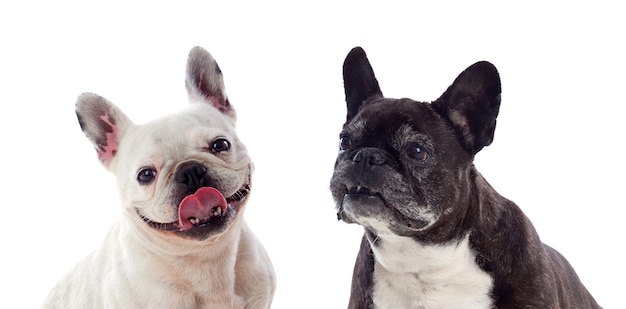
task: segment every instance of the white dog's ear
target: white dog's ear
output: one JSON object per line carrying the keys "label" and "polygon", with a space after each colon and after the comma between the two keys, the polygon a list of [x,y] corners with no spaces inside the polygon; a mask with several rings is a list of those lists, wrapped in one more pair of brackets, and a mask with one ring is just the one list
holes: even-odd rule
{"label": "white dog's ear", "polygon": [[108,169],[112,160],[115,156],[119,147],[119,143],[126,130],[133,124],[130,120],[121,110],[108,100],[98,95],[91,93],[83,93],[78,98],[76,105],[76,112],[81,129],[94,146],[97,152],[99,158],[103,165]]}
{"label": "white dog's ear", "polygon": [[189,54],[187,63],[185,84],[191,101],[202,101],[211,104],[221,112],[235,119],[236,115],[234,108],[230,104],[226,93],[223,79],[223,75],[217,63],[210,53],[201,47],[197,46],[192,49]]}

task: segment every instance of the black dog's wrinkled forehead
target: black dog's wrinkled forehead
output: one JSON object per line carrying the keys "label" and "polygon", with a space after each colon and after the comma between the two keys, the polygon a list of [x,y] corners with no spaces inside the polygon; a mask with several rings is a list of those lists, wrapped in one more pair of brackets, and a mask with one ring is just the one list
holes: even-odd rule
{"label": "black dog's wrinkled forehead", "polygon": [[440,135],[436,132],[446,131],[450,132],[450,128],[445,126],[442,122],[442,118],[432,107],[430,103],[420,102],[405,98],[401,99],[377,98],[365,102],[361,107],[357,115],[345,123],[342,134],[349,134],[353,139],[360,140],[376,140],[382,142],[390,139],[399,140],[403,140],[415,138],[425,139],[429,136]]}

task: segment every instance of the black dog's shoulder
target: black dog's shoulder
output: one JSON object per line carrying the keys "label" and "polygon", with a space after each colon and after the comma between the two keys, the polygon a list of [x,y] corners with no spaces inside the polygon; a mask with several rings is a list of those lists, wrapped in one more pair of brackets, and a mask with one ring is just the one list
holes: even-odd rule
{"label": "black dog's shoulder", "polygon": [[517,204],[501,196],[476,170],[473,176],[475,205],[480,214],[477,218],[483,218],[475,224],[469,241],[477,254],[477,264],[484,270],[492,275],[494,283],[492,294],[497,308],[542,308],[549,304],[560,304],[560,308],[600,308],[584,286],[567,260],[559,252],[542,242],[532,223]]}
{"label": "black dog's shoulder", "polygon": [[374,255],[366,236],[362,237],[359,253],[356,260],[353,272],[351,295],[350,296],[349,309],[366,309],[373,308],[372,295],[374,266],[375,262]]}

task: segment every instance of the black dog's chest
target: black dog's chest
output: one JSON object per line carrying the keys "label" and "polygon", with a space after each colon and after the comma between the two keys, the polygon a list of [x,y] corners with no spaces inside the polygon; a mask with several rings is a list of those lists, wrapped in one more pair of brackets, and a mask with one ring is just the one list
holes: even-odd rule
{"label": "black dog's chest", "polygon": [[491,276],[485,272],[476,264],[474,254],[470,248],[468,237],[460,241],[442,245],[422,245],[409,238],[392,236],[390,241],[383,238],[373,249],[376,260],[372,277],[372,299],[377,308],[492,308],[494,303],[491,294],[493,283]]}

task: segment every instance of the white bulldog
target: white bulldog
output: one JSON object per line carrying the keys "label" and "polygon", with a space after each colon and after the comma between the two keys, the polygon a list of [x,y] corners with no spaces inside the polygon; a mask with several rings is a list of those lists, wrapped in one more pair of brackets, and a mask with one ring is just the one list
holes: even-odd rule
{"label": "white bulldog", "polygon": [[123,209],[123,216],[112,228],[101,247],[81,262],[54,287],[42,308],[270,308],[275,289],[275,274],[267,252],[244,221],[243,213],[251,187],[252,162],[245,147],[235,133],[235,113],[224,90],[223,76],[216,62],[208,52],[200,47],[195,47],[190,52],[187,64],[186,84],[191,104],[181,112],[158,119],[143,125],[135,125],[120,109],[104,98],[87,92],[79,97],[76,106],[79,123],[86,136],[93,144],[103,165],[116,176]]}

